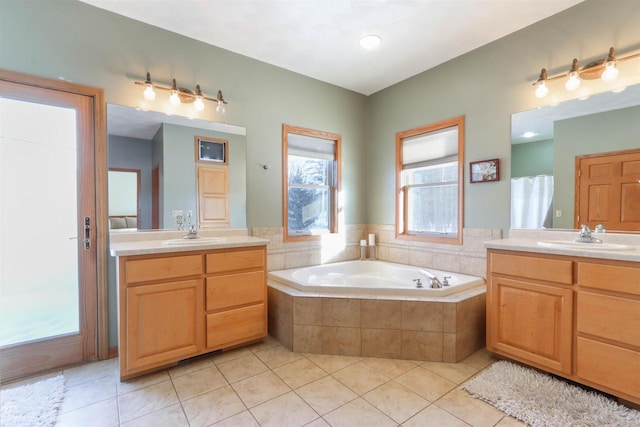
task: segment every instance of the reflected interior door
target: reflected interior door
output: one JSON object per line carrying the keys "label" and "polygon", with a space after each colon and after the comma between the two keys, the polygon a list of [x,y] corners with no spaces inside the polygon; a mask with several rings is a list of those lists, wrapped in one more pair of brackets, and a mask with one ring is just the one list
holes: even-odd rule
{"label": "reflected interior door", "polygon": [[579,228],[584,224],[592,228],[599,224],[603,224],[605,229],[624,231],[640,231],[640,150],[627,150],[608,153],[576,157],[576,191],[574,227]]}
{"label": "reflected interior door", "polygon": [[41,371],[96,358],[97,290],[95,229],[96,215],[94,108],[92,97],[0,80],[0,203],[0,374],[3,381]]}

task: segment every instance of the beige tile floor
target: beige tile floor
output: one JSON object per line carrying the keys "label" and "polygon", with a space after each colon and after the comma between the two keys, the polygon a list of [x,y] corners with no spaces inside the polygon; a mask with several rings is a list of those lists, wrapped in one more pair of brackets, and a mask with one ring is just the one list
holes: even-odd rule
{"label": "beige tile floor", "polygon": [[112,359],[65,370],[67,382],[66,391],[56,426],[89,426],[93,427],[128,426],[269,426],[284,427],[288,426],[381,427],[388,426],[425,427],[491,426],[508,427],[525,425],[487,404],[471,397],[460,388],[461,384],[491,364],[495,360],[483,349],[458,364],[292,353],[269,337],[261,343],[230,351],[201,357],[184,362],[180,365],[121,383],[117,376],[117,360]]}

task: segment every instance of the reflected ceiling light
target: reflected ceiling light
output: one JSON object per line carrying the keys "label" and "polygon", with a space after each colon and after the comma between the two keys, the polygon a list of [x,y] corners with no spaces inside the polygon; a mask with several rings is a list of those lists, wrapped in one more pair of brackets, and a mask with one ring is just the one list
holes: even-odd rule
{"label": "reflected ceiling light", "polygon": [[574,58],[571,67],[569,71],[551,76],[547,75],[546,68],[543,68],[539,78],[532,84],[536,87],[535,92],[535,97],[542,98],[548,94],[549,88],[549,82],[560,79],[567,79],[565,83],[565,89],[571,91],[575,90],[580,86],[582,81],[601,79],[605,82],[612,82],[618,77],[619,71],[617,64],[621,62],[636,58],[640,58],[640,52],[629,54],[616,58],[615,49],[611,47],[606,58],[593,61],[580,69],[578,58]]}
{"label": "reflected ceiling light", "polygon": [[376,35],[364,35],[360,40],[360,44],[362,48],[369,50],[376,48],[381,42],[381,37],[380,37]]}
{"label": "reflected ceiling light", "polygon": [[196,85],[194,91],[177,86],[176,80],[172,78],[172,83],[170,87],[152,82],[151,77],[148,71],[144,82],[135,81],[134,84],[146,87],[144,88],[143,97],[148,101],[154,101],[156,98],[156,90],[166,91],[170,92],[169,100],[172,105],[176,105],[194,103],[194,108],[198,111],[203,111],[205,107],[205,100],[211,101],[216,103],[216,111],[222,114],[226,112],[225,104],[227,103],[222,94],[221,90],[218,90],[216,98],[204,96],[199,85]]}
{"label": "reflected ceiling light", "polygon": [[537,133],[530,131],[526,131],[522,136],[525,138],[531,138],[537,135]]}

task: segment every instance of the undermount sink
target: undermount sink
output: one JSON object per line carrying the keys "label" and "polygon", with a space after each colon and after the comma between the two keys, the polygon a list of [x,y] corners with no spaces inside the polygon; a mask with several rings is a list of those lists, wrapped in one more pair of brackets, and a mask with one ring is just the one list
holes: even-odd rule
{"label": "undermount sink", "polygon": [[162,242],[163,245],[167,245],[184,246],[205,244],[214,243],[221,243],[226,239],[219,237],[199,237],[194,239],[188,239],[182,238],[166,240]]}
{"label": "undermount sink", "polygon": [[539,246],[564,249],[596,250],[605,251],[621,251],[634,250],[634,247],[629,245],[609,243],[588,243],[571,241],[555,240],[550,240],[546,241],[538,241]]}

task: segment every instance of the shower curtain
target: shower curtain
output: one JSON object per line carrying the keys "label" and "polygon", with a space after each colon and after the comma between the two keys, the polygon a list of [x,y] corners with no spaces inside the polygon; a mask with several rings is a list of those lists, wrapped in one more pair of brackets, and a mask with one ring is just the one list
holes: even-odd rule
{"label": "shower curtain", "polygon": [[520,177],[511,179],[511,228],[533,229],[546,228],[552,228],[553,194],[553,176],[549,175],[542,175],[531,177]]}

